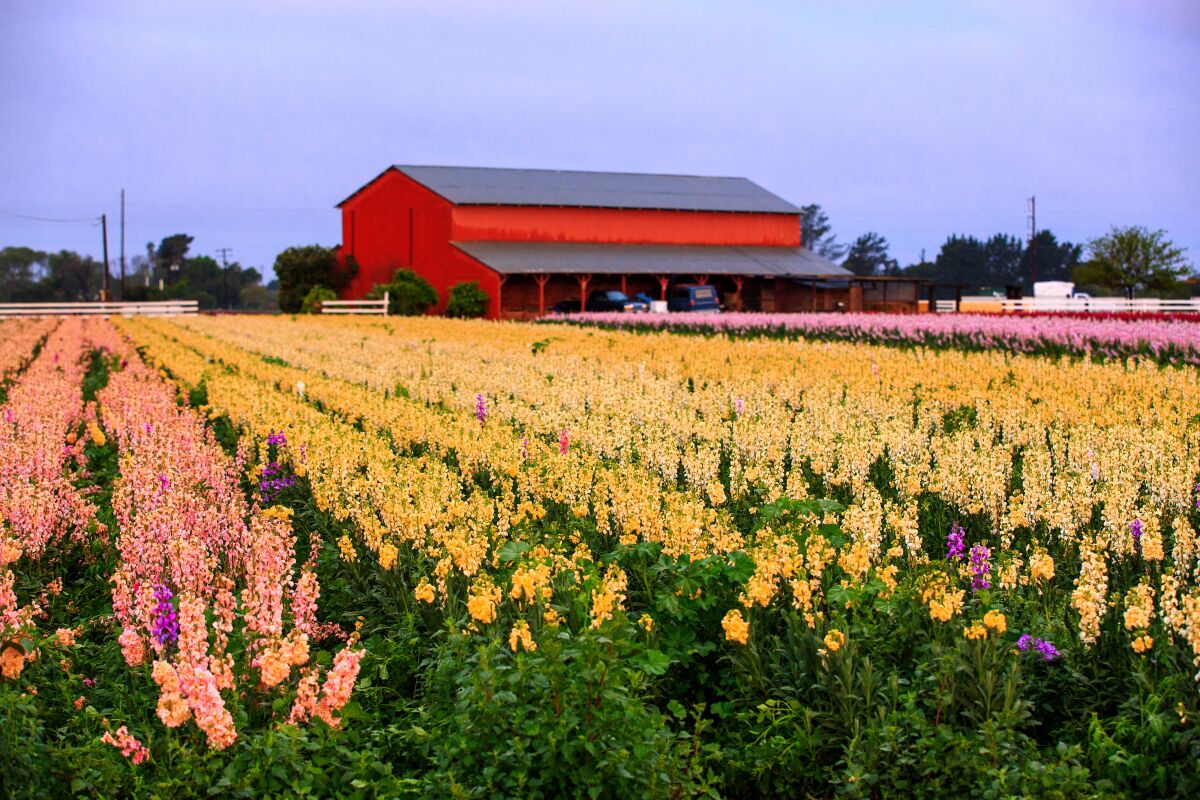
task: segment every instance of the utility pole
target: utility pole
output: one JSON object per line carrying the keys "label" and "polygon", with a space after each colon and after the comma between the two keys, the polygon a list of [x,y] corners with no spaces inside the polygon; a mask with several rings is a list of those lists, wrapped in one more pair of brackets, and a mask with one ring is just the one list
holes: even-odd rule
{"label": "utility pole", "polygon": [[1031,283],[1037,283],[1037,252],[1036,248],[1037,244],[1036,209],[1036,197],[1032,195],[1029,199],[1030,241],[1031,269]]}
{"label": "utility pole", "polygon": [[104,266],[102,297],[101,302],[109,302],[109,263],[107,233],[107,225],[106,214],[102,214],[101,218]]}
{"label": "utility pole", "polygon": [[125,247],[125,191],[122,187],[120,195],[121,203],[120,232],[120,280],[121,302],[126,301],[126,270]]}
{"label": "utility pole", "polygon": [[225,304],[227,309],[231,309],[231,302],[229,294],[228,279],[228,268],[227,257],[230,252],[232,252],[231,248],[226,247],[218,248],[218,252],[221,256],[222,260],[223,268],[222,272],[223,276],[223,293],[225,297]]}

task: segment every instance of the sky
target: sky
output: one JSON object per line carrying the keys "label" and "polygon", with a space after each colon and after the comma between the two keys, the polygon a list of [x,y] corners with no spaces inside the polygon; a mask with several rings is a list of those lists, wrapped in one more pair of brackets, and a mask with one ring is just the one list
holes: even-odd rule
{"label": "sky", "polygon": [[278,252],[292,245],[340,243],[340,214],[333,206],[393,163],[745,176],[797,205],[820,203],[842,243],[871,230],[886,237],[901,265],[933,257],[949,234],[1028,236],[1028,197],[1037,196],[1037,226],[1075,243],[1104,234],[1115,224],[1162,229],[1200,266],[1200,5],[1189,0],[920,2],[779,2],[695,0],[345,2],[161,2],[0,0],[0,244],[101,255],[100,214],[106,213],[113,270],[119,250],[119,191],[126,190],[126,253],[130,257],[174,232],[194,235],[193,255],[231,248],[231,259],[268,272]]}

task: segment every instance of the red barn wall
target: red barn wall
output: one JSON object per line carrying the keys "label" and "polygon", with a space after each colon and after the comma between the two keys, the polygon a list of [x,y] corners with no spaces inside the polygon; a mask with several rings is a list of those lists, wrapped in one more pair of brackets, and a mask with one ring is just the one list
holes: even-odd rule
{"label": "red barn wall", "polygon": [[451,237],[455,240],[594,242],[661,244],[800,246],[799,215],[783,214],[614,209],[508,206],[457,206],[452,209]]}
{"label": "red barn wall", "polygon": [[360,271],[342,293],[345,298],[362,298],[374,284],[388,282],[397,269],[409,267],[430,282],[439,295],[439,302],[431,311],[441,313],[451,287],[456,283],[475,280],[488,294],[498,315],[499,275],[451,246],[451,203],[398,171],[389,171],[342,204],[343,232],[342,256],[354,256]]}

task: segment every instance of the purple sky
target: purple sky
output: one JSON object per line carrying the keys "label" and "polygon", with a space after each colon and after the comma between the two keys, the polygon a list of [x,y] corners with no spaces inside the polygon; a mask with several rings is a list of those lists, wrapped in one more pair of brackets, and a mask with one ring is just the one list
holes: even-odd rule
{"label": "purple sky", "polygon": [[100,229],[84,223],[42,223],[10,214],[68,218],[110,215],[110,250],[115,268],[119,189],[127,189],[127,254],[178,231],[196,236],[193,252],[213,255],[225,245],[242,264],[267,268],[285,246],[340,241],[337,202],[392,163],[610,170],[746,176],[797,204],[821,203],[843,242],[872,229],[885,235],[902,265],[936,252],[949,233],[1025,235],[1028,195],[1038,196],[1038,224],[1073,242],[1102,234],[1114,223],[1163,228],[1200,263],[1200,5],[1190,2],[682,2],[324,2],[0,2],[0,212],[0,244],[100,253]]}

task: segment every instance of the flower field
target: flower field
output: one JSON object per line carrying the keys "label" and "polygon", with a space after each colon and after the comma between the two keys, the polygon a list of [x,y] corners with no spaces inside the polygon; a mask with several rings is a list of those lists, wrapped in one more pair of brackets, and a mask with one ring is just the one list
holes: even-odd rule
{"label": "flower field", "polygon": [[579,326],[406,319],[202,316],[181,319],[0,321],[0,795],[10,796],[624,797],[913,796],[1179,797],[1200,792],[1200,349],[1190,324],[1074,321],[1076,333],[1027,317],[990,330],[904,328],[887,320],[856,334],[824,326],[818,336],[697,336]]}
{"label": "flower field", "polygon": [[616,311],[557,316],[559,320],[620,329],[667,330],[682,333],[721,334],[739,337],[800,338],[978,350],[998,350],[1027,354],[1085,356],[1101,359],[1145,357],[1164,364],[1200,366],[1200,316],[1192,314],[890,314],[868,313],[846,314],[806,313],[768,314],[755,313],[691,314],[623,314]]}

